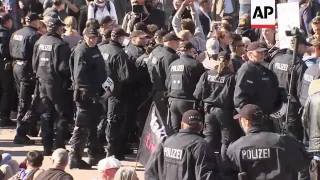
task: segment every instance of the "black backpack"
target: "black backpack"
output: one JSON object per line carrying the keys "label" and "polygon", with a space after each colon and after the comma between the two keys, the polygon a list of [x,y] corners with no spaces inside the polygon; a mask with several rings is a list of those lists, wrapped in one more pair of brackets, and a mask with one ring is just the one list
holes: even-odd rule
{"label": "black backpack", "polygon": [[[106,3],[107,10],[109,11],[109,15],[111,10],[110,1],[108,0],[104,3]],[[95,17],[96,12],[98,9],[98,7],[94,4],[93,3],[94,7],[94,19]]]}

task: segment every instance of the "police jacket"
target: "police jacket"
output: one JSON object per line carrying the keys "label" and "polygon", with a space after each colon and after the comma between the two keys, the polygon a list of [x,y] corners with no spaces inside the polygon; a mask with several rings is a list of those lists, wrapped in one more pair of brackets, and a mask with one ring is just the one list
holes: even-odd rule
{"label": "police jacket", "polygon": [[138,73],[139,87],[144,89],[148,89],[150,92],[152,88],[152,82],[151,82],[148,70],[147,63],[149,60],[149,55],[145,53],[139,57],[136,61],[135,63]]}
{"label": "police jacket", "polygon": [[151,156],[145,168],[145,180],[180,180],[184,179],[193,180],[208,180],[210,179],[215,180],[218,169],[214,156],[214,153],[204,139],[199,133],[188,130],[179,130],[179,132],[171,136],[166,140],[162,143],[158,145],[156,152]]}
{"label": "police jacket", "polygon": [[138,58],[145,53],[145,51],[144,47],[138,46],[132,43],[130,43],[125,49],[125,51],[128,55],[130,59],[131,60],[135,62],[137,59]]}
{"label": "police jacket", "polygon": [[166,91],[166,88],[165,83],[167,76],[168,71],[169,73],[169,65],[174,61],[180,57],[176,54],[176,51],[167,46],[161,47],[159,46],[150,53],[148,64],[148,69],[151,79],[153,83],[153,90],[159,90]]}
{"label": "police jacket", "polygon": [[25,26],[21,29],[13,33],[11,37],[10,44],[10,53],[13,59],[16,60],[22,60],[26,61],[30,63],[32,62],[32,55],[34,46],[36,42],[41,36],[41,34],[37,32],[37,29],[31,26],[27,25],[28,26]]}
{"label": "police jacket", "polygon": [[[287,92],[289,92],[289,87],[291,75],[291,68],[292,62],[291,64],[293,53],[290,49],[284,54],[280,53],[275,56],[269,65],[269,69],[273,71],[276,75],[278,79],[279,83],[279,87],[286,89]],[[299,99],[299,98],[301,91],[303,75],[307,67],[300,57],[298,56],[296,60],[297,60],[294,80],[292,85],[293,87],[291,102],[298,103],[300,104]]]}
{"label": "police jacket", "polygon": [[5,60],[10,61],[12,60],[9,49],[9,44],[10,38],[12,34],[12,31],[6,28],[7,27],[0,26],[0,46],[1,44],[0,49],[0,60],[2,60],[7,59]]}
{"label": "police jacket", "polygon": [[292,179],[291,171],[298,172],[309,167],[311,159],[308,153],[307,153],[303,144],[288,136],[280,135],[276,133],[267,132],[261,127],[257,126],[253,126],[248,129],[248,133],[233,143],[230,144],[227,151],[227,155],[232,162],[232,167],[235,170],[246,173],[247,178],[244,178],[249,180],[256,179],[289,180]]}
{"label": "police jacket", "polygon": [[171,98],[194,100],[193,94],[197,84],[201,76],[205,71],[205,69],[201,63],[193,58],[192,56],[186,55],[181,55],[180,59],[176,60],[170,64],[168,74],[166,81],[166,86],[168,90],[168,96]]}
{"label": "police jacket", "polygon": [[117,94],[121,93],[122,86],[124,83],[128,83],[132,81],[134,78],[134,74],[131,72],[134,72],[136,68],[133,66],[134,64],[129,62],[129,58],[128,56],[123,49],[122,45],[118,42],[114,41],[110,41],[109,44],[104,44],[99,46],[99,50],[100,50],[102,55],[105,62],[105,66],[107,74],[107,76],[111,78],[113,80],[114,84],[114,89],[112,93],[113,94]]}
{"label": "police jacket", "polygon": [[258,63],[255,63],[251,61],[246,61],[240,68],[237,73],[236,78],[236,83],[234,95],[234,102],[235,108],[241,108],[247,104],[254,104],[258,105],[265,114],[270,114],[275,111],[274,103],[276,102],[278,95],[278,80],[275,74],[271,71],[265,67]]}
{"label": "police jacket", "polygon": [[308,97],[308,92],[310,84],[312,81],[320,78],[320,72],[319,59],[317,63],[309,67],[305,72],[303,76],[301,90],[300,98],[299,99],[302,106],[304,107],[307,99]]}
{"label": "police jacket", "polygon": [[78,44],[72,53],[70,57],[70,63],[72,60],[74,64],[69,66],[73,67],[72,71],[73,76],[72,78],[76,89],[84,90],[90,97],[95,97],[100,94],[100,91],[103,83],[107,78],[105,70],[105,65],[104,60],[97,46],[93,47],[89,47],[85,41],[82,41],[82,43]]}
{"label": "police jacket", "polygon": [[216,107],[228,109],[234,109],[233,97],[234,93],[235,83],[235,75],[234,73],[230,71],[228,67],[225,67],[221,74],[219,76],[216,69],[207,71],[203,73],[197,85],[194,93],[194,97],[198,100],[202,100],[205,104],[214,107]]}
{"label": "police jacket", "polygon": [[44,80],[49,81],[57,81],[55,82],[65,81],[67,78],[69,81],[70,77],[69,58],[71,54],[71,51],[67,43],[57,34],[48,33],[42,36],[35,44],[34,48],[32,61],[32,65],[37,77]]}
{"label": "police jacket", "polygon": [[309,97],[306,102],[302,118],[302,124],[304,128],[305,128],[309,138],[309,146],[308,151],[311,152],[315,152],[319,153],[320,151],[320,143],[319,145],[320,137],[320,128],[319,124],[320,114],[319,108],[320,98],[320,93],[318,92]]}

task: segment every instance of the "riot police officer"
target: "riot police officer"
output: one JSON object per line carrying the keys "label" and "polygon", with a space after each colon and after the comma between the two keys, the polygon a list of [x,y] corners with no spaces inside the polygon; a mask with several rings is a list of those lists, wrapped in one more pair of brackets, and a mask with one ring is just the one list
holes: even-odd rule
{"label": "riot police officer", "polygon": [[8,14],[4,14],[4,15],[0,17],[0,41],[1,45],[0,56],[0,84],[1,88],[0,91],[1,96],[0,115],[0,127],[7,126],[15,125],[15,124],[10,118],[11,109],[14,89],[14,82],[12,64],[12,59],[10,55],[9,46],[10,36],[11,38],[12,33],[11,29],[12,25],[12,17]]}
{"label": "riot police officer", "polygon": [[[167,119],[168,109],[168,104],[166,94],[167,89],[165,83],[167,77],[167,73],[169,70],[169,65],[175,60],[179,58],[176,52],[179,46],[180,39],[173,33],[167,33],[163,38],[163,47],[159,46],[154,49],[150,54],[148,63],[147,63],[151,81],[152,81],[153,85],[152,89],[153,99],[155,105],[158,110],[162,120],[164,121]],[[168,134],[170,129],[167,129]]]}
{"label": "riot police officer", "polygon": [[[99,100],[101,87],[106,78],[105,65],[103,58],[97,46],[98,36],[98,31],[95,27],[91,26],[84,30],[84,41],[77,45],[70,57],[70,63],[72,78],[74,85],[74,101],[76,102],[77,112],[74,131],[69,143],[71,144],[70,161],[70,168],[88,169],[105,156],[103,146],[98,143],[97,136],[97,127],[100,117],[100,104]],[[87,143],[88,141],[88,146],[89,164],[82,160],[82,154]]]}
{"label": "riot police officer", "polygon": [[[307,47],[311,45],[303,38],[299,38],[298,53],[295,66],[295,76],[293,79],[292,86],[293,88],[291,93],[290,104],[288,112],[288,121],[286,125],[286,131],[292,135],[302,141],[303,137],[302,131],[303,132],[301,121],[301,113],[299,116],[299,110],[301,106],[299,99],[302,83],[303,74],[307,68],[306,64],[302,60],[302,58],[307,49]],[[289,91],[289,86],[291,75],[292,63],[292,59],[294,47],[294,43],[291,43],[291,48],[284,54],[280,53],[275,56],[269,65],[269,69],[273,71],[278,78],[279,86],[280,88],[284,88],[287,94]]]}
{"label": "riot police officer", "polygon": [[130,63],[128,56],[123,49],[123,45],[127,39],[125,38],[130,35],[128,34],[121,28],[117,28],[111,31],[111,39],[109,44],[105,44],[98,46],[105,61],[106,66],[106,70],[108,77],[112,79],[114,83],[114,89],[107,101],[108,105],[108,110],[107,115],[108,123],[106,131],[106,136],[108,143],[108,156],[116,155],[114,156],[118,159],[121,160],[125,159],[123,151],[126,137],[122,136],[129,127],[120,128],[123,124],[123,103],[122,99],[123,85],[130,83],[134,80],[134,75],[135,69],[134,63]]}
{"label": "riot police officer", "polygon": [[[41,126],[42,132],[42,143],[44,147],[44,155],[50,155],[54,149],[59,148],[65,148],[64,138],[65,138],[68,128],[68,121],[65,114],[66,114],[64,106],[64,89],[65,89],[70,87],[65,87],[65,82],[70,81],[70,76],[69,59],[71,51],[68,45],[61,37],[62,33],[63,33],[65,24],[59,18],[53,18],[48,21],[47,29],[48,27],[48,33],[40,37],[40,39],[35,43],[32,62],[34,71],[38,80],[39,95],[41,100],[40,102],[42,109],[38,110],[41,114],[41,118],[42,122]],[[56,132],[55,141],[53,145],[54,125],[56,122]]]}
{"label": "riot police officer", "polygon": [[240,123],[241,127],[246,134],[247,135],[229,145],[227,152],[228,156],[232,162],[234,170],[239,172],[239,179],[267,179],[271,177],[275,180],[287,180],[292,179],[292,171],[297,172],[309,167],[311,159],[310,155],[306,151],[304,145],[295,140],[289,136],[285,136],[270,132],[265,130],[263,114],[262,110],[257,105],[246,104],[233,119],[240,119]]}
{"label": "riot police officer", "polygon": [[168,90],[169,103],[171,116],[171,123],[173,131],[177,133],[180,128],[181,120],[183,113],[191,109],[197,108],[197,104],[194,97],[193,98],[193,93],[199,80],[201,76],[205,71],[205,69],[202,64],[194,58],[196,54],[195,48],[193,47],[192,43],[188,42],[181,42],[179,47],[179,51],[181,54],[180,58],[171,63],[169,67],[166,82],[166,86]]}
{"label": "riot police officer", "polygon": [[[275,103],[276,104],[278,97],[278,92],[279,86],[278,80],[274,73],[265,67],[261,64],[264,60],[265,55],[264,53],[266,49],[262,43],[256,42],[252,42],[247,48],[249,60],[242,65],[237,72],[235,89],[234,96],[234,104],[237,111],[247,104],[257,104],[262,110],[266,116],[264,118],[269,118],[268,116],[277,110]],[[264,123],[267,123],[271,131],[275,131],[275,124],[271,121],[264,121]]]}
{"label": "riot police officer", "polygon": [[157,149],[150,158],[145,168],[145,180],[154,180],[159,179],[163,180],[168,179],[194,179],[192,180],[208,179],[217,180],[218,167],[214,157],[213,152],[209,145],[205,141],[200,133],[203,128],[203,119],[200,113],[195,110],[186,111],[182,117],[181,128],[178,133],[173,135],[158,145]]}
{"label": "riot police officer", "polygon": [[[237,139],[236,130],[235,130],[237,125],[233,119],[232,115],[234,107],[233,100],[234,91],[235,85],[235,74],[228,67],[231,60],[230,56],[227,52],[223,51],[219,53],[216,64],[214,61],[211,63],[215,64],[215,69],[205,72],[201,77],[195,89],[194,96],[198,101],[202,101],[204,103],[205,115],[205,125],[206,127],[204,131],[205,139],[215,152],[221,152],[222,160],[226,161],[226,153],[229,143],[234,141]],[[220,150],[220,142],[222,142],[221,151]]]}
{"label": "riot police officer", "polygon": [[[34,92],[35,82],[33,75],[32,64],[32,54],[34,46],[36,42],[41,36],[41,34],[37,32],[40,24],[41,17],[34,13],[30,13],[25,17],[26,24],[23,28],[15,32],[14,33],[10,41],[10,53],[15,62],[13,71],[17,90],[19,98],[18,113],[17,118],[18,124],[17,133],[14,139],[14,144],[33,144],[34,142],[29,139],[26,135],[28,131],[27,122],[22,122],[23,117],[31,106],[32,96]],[[35,123],[32,124],[35,125]]]}

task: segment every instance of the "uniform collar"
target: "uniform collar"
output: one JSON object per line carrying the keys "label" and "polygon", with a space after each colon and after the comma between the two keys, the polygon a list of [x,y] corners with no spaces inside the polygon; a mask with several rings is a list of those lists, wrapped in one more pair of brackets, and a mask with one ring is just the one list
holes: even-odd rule
{"label": "uniform collar", "polygon": [[123,48],[123,47],[119,42],[111,40],[109,43],[109,44]]}
{"label": "uniform collar", "polygon": [[255,125],[250,127],[249,126],[248,133],[246,134],[255,133],[264,132],[268,132],[267,128],[262,125]]}
{"label": "uniform collar", "polygon": [[180,128],[179,133],[184,133],[197,135],[203,137],[204,137],[204,135],[196,131],[194,131],[187,129],[181,129]]}
{"label": "uniform collar", "polygon": [[167,46],[162,47],[170,52],[175,53],[177,52],[171,48]]}
{"label": "uniform collar", "polygon": [[184,54],[183,53],[180,57],[184,59],[194,59],[192,56]]}
{"label": "uniform collar", "polygon": [[32,29],[38,31],[38,29],[30,25],[26,25],[24,26]]}

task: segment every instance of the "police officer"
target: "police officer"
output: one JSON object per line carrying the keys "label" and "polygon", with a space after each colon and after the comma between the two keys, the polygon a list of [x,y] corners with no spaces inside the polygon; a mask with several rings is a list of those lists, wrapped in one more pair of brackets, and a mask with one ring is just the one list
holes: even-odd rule
{"label": "police officer", "polygon": [[203,128],[203,119],[200,113],[195,110],[186,111],[182,117],[181,128],[178,133],[174,134],[163,142],[159,144],[156,151],[150,158],[145,168],[145,180],[155,180],[160,178],[161,180],[168,179],[192,179],[196,180],[205,179],[210,179],[214,180],[218,179],[217,176],[218,168],[212,150],[200,133]]}
{"label": "police officer", "polygon": [[166,94],[167,89],[165,85],[166,78],[169,71],[169,65],[175,60],[179,58],[176,52],[179,46],[180,39],[173,33],[167,33],[163,38],[163,47],[159,46],[152,51],[149,57],[148,65],[148,69],[153,86],[152,88],[153,100],[158,110],[162,120],[164,121],[167,119],[168,109],[168,104]]}
{"label": "police officer", "polygon": [[193,47],[192,43],[188,42],[181,42],[179,48],[179,52],[181,52],[181,57],[170,64],[168,71],[168,75],[166,81],[166,86],[168,90],[169,104],[170,104],[171,122],[172,128],[174,132],[178,132],[180,128],[181,120],[183,113],[191,109],[196,108],[197,104],[194,97],[193,98],[193,93],[199,80],[201,76],[205,71],[205,70],[202,64],[194,58],[196,54],[195,48]]}
{"label": "police officer", "polygon": [[301,84],[301,93],[299,99],[301,106],[304,107],[307,99],[309,95],[308,96],[308,92],[310,84],[312,81],[320,78],[320,69],[319,65],[320,49],[320,44],[318,40],[313,40],[312,43],[314,51],[314,55],[317,60],[316,64],[312,65],[305,71]]}
{"label": "police officer", "polygon": [[284,136],[274,133],[265,130],[263,114],[262,110],[257,105],[246,104],[233,119],[240,119],[240,123],[241,127],[246,134],[247,135],[229,145],[227,152],[228,156],[232,162],[234,170],[239,171],[239,179],[267,179],[271,177],[275,180],[292,180],[291,172],[293,171],[297,172],[309,167],[311,159],[310,155],[306,151],[304,145],[295,140],[289,136]]}
{"label": "police officer", "polygon": [[[100,104],[99,100],[101,87],[106,78],[105,65],[103,58],[97,46],[98,36],[98,31],[94,26],[87,27],[84,32],[84,41],[79,44],[71,54],[70,61],[74,63],[70,65],[72,69],[72,77],[74,84],[74,98],[77,108],[77,112],[74,131],[69,143],[71,144],[70,161],[70,168],[88,169],[105,156],[103,148],[99,143],[97,139],[97,127],[100,117]],[[88,141],[88,146],[89,164],[82,160],[82,154],[87,143]]]}
{"label": "police officer", "polygon": [[[194,93],[194,97],[199,101],[204,102],[205,116],[205,125],[206,127],[204,131],[205,139],[215,152],[221,152],[222,160],[226,160],[226,153],[229,143],[235,141],[237,138],[235,127],[237,126],[232,116],[234,107],[233,100],[234,91],[235,85],[235,74],[228,68],[231,58],[227,52],[223,51],[219,53],[218,58],[215,64],[215,69],[205,72],[201,77],[197,85]],[[221,151],[220,150],[220,142],[222,142]]]}
{"label": "police officer", "polygon": [[41,17],[34,13],[30,13],[25,17],[26,24],[23,28],[15,32],[12,36],[10,43],[10,53],[15,62],[13,71],[17,89],[19,100],[17,120],[19,124],[16,133],[17,133],[14,139],[14,144],[33,144],[34,142],[27,137],[28,128],[26,124],[28,122],[22,122],[23,117],[31,106],[32,96],[34,92],[35,82],[33,75],[32,64],[32,54],[34,46],[36,42],[41,36],[41,34],[37,32],[40,24]]}
{"label": "police officer", "polygon": [[107,44],[99,46],[99,50],[100,50],[105,62],[106,66],[106,70],[108,77],[112,79],[114,84],[114,89],[107,101],[108,105],[108,110],[107,114],[108,122],[106,133],[108,144],[108,156],[116,155],[115,156],[117,159],[122,160],[126,157],[124,157],[123,146],[126,144],[125,139],[128,139],[122,135],[126,133],[128,127],[121,128],[121,133],[120,128],[123,123],[123,103],[122,99],[123,85],[130,83],[134,80],[134,73],[136,68],[133,63],[130,63],[128,56],[123,49],[123,44],[125,44],[126,37],[130,35],[120,28],[117,28],[111,31],[111,41]]}
{"label": "police officer", "polygon": [[10,118],[11,109],[13,98],[14,86],[14,82],[12,64],[12,59],[10,55],[9,46],[10,36],[11,38],[12,33],[11,29],[12,25],[12,17],[8,14],[4,14],[4,15],[0,17],[0,41],[1,45],[0,52],[0,87],[1,85],[0,93],[1,97],[0,114],[0,127],[7,126],[15,126],[15,124]]}
{"label": "police officer", "polygon": [[[298,55],[296,58],[295,76],[292,83],[293,90],[291,93],[290,104],[288,112],[288,121],[285,126],[287,133],[289,133],[300,140],[304,139],[303,138],[303,133],[301,122],[301,115],[299,115],[299,110],[301,106],[299,99],[302,83],[303,74],[307,68],[306,64],[301,60],[306,51],[307,47],[311,45],[303,38],[299,39],[298,51]],[[278,79],[280,88],[284,88],[287,94],[289,91],[289,87],[291,75],[292,63],[292,59],[294,47],[294,43],[291,43],[291,48],[284,54],[280,53],[275,56],[269,65],[269,69],[273,71],[276,75]]]}
{"label": "police officer", "polygon": [[[234,96],[234,104],[237,111],[247,104],[257,104],[262,110],[266,116],[265,118],[269,118],[267,117],[276,110],[275,104],[276,104],[278,97],[278,93],[279,85],[277,78],[274,73],[262,65],[261,64],[264,60],[264,53],[266,49],[261,43],[257,42],[253,42],[247,47],[249,61],[245,62],[239,69],[237,72],[235,89]],[[272,131],[276,131],[273,123],[270,119],[270,121],[264,121]]]}
{"label": "police officer", "polygon": [[[39,94],[40,96],[41,102],[40,102],[42,109],[40,110],[42,123],[41,125],[42,133],[42,143],[44,147],[44,155],[50,155],[54,149],[59,148],[65,148],[64,138],[65,138],[68,128],[68,121],[64,114],[66,114],[64,106],[64,89],[68,88],[63,85],[70,80],[69,57],[70,57],[71,51],[68,45],[61,37],[63,33],[65,24],[59,18],[53,18],[48,21],[47,29],[48,27],[48,33],[40,37],[40,38],[36,43],[34,47],[33,57],[32,61],[33,65],[33,69],[38,79]],[[53,145],[54,127],[55,122],[56,124],[56,132],[55,141]]]}

